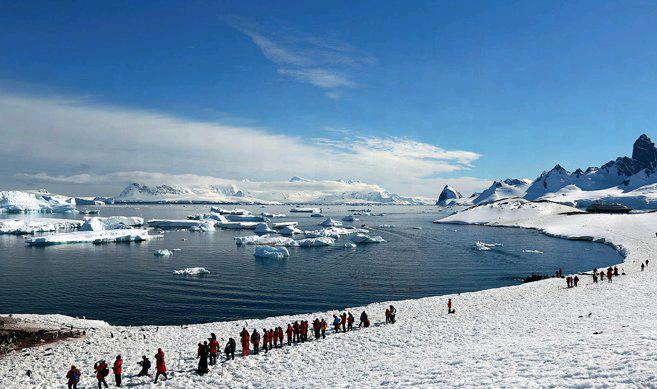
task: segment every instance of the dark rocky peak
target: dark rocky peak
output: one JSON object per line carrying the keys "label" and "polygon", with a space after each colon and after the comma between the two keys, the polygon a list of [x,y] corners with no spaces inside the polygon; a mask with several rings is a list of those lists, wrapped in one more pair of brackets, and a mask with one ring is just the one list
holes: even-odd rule
{"label": "dark rocky peak", "polygon": [[657,149],[654,143],[646,134],[642,134],[635,142],[633,146],[632,159],[636,160],[642,169],[648,168],[649,169],[654,169],[657,165]]}

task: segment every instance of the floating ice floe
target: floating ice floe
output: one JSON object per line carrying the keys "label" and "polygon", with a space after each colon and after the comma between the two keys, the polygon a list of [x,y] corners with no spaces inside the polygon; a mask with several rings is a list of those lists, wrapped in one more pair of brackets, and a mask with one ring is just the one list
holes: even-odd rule
{"label": "floating ice floe", "polygon": [[86,243],[103,244],[101,243],[135,242],[145,241],[162,236],[159,235],[149,235],[148,230],[144,229],[120,229],[118,230],[90,231],[80,231],[68,233],[61,233],[45,236],[31,238],[26,240],[26,243],[31,246],[44,246],[62,244]]}
{"label": "floating ice floe", "polygon": [[313,213],[309,216],[318,218],[322,218],[325,216],[321,213]]}
{"label": "floating ice floe", "polygon": [[300,230],[293,226],[286,226],[279,230],[279,234],[282,235],[286,236],[290,236],[303,233],[304,232]]}
{"label": "floating ice floe", "polygon": [[347,222],[351,222],[358,221],[359,219],[354,217],[353,215],[349,215],[342,218],[342,221]]}
{"label": "floating ice floe", "polygon": [[[196,227],[206,230],[214,231],[214,222],[206,220],[176,220],[156,219],[152,219],[147,222],[150,227],[161,229],[187,229],[191,228]],[[209,229],[210,225],[212,226],[212,229]]]}
{"label": "floating ice floe", "polygon": [[298,222],[294,221],[290,222],[286,222],[272,223],[272,228],[277,229],[281,229],[285,227],[294,227],[298,226]]}
{"label": "floating ice floe", "polygon": [[271,218],[285,218],[286,216],[285,214],[281,214],[265,213],[264,212],[260,214],[264,217]]}
{"label": "floating ice floe", "polygon": [[296,241],[299,247],[312,247],[331,246],[335,244],[335,239],[328,237],[320,237],[316,238],[309,238],[303,239]]}
{"label": "floating ice floe", "polygon": [[238,246],[241,245],[258,245],[281,246],[290,246],[290,247],[298,245],[294,239],[286,237],[278,237],[267,235],[253,235],[251,236],[239,236],[234,238],[235,242]]}
{"label": "floating ice floe", "polygon": [[342,223],[339,221],[334,220],[330,218],[327,218],[327,219],[320,223],[319,224],[320,226],[329,227],[338,227],[342,226]]}
{"label": "floating ice floe", "polygon": [[275,231],[269,227],[270,226],[266,223],[258,223],[255,227],[255,228],[254,232],[257,234],[266,234],[275,233]]}
{"label": "floating ice floe", "polygon": [[189,228],[189,231],[198,232],[209,232],[214,231],[216,230],[214,222],[206,221],[202,222],[204,223]]}
{"label": "floating ice floe", "polygon": [[58,213],[70,213],[77,212],[76,207],[75,199],[56,195],[52,195],[46,192],[3,191],[0,191],[0,213],[20,213],[35,212]]}
{"label": "floating ice floe", "polygon": [[47,218],[25,218],[23,219],[0,219],[0,234],[14,234],[18,235],[31,234],[42,232],[49,232],[78,229],[84,221],[78,220]]}
{"label": "floating ice floe", "polygon": [[413,226],[412,229],[418,230],[422,230],[422,227],[418,226]]}
{"label": "floating ice floe", "polygon": [[254,256],[259,258],[284,259],[289,258],[289,252],[287,248],[283,247],[261,246],[256,246],[255,249]]}
{"label": "floating ice floe", "polygon": [[251,211],[250,211],[243,209],[237,209],[231,210],[225,209],[218,207],[214,207],[214,206],[210,208],[212,212],[217,213],[223,215],[252,215]]}
{"label": "floating ice floe", "polygon": [[110,217],[89,217],[84,219],[84,223],[80,227],[80,231],[97,231],[130,228],[136,226],[142,226],[144,222],[143,218],[139,217],[112,216]]}
{"label": "floating ice floe", "polygon": [[380,228],[395,228],[395,226],[393,225],[387,224],[383,224],[378,226]]}
{"label": "floating ice floe", "polygon": [[224,215],[224,216],[228,221],[237,222],[265,222],[269,220],[263,216],[251,215],[227,214],[229,215]]}
{"label": "floating ice floe", "polygon": [[187,268],[179,270],[174,270],[173,273],[175,275],[196,276],[208,274],[210,274],[210,271],[202,267],[190,267],[192,268]]}
{"label": "floating ice floe", "polygon": [[495,243],[487,243],[479,241],[476,241],[474,245],[474,249],[480,251],[487,251],[491,250],[496,247],[501,247],[502,245],[503,244]]}
{"label": "floating ice floe", "polygon": [[344,244],[344,248],[355,248],[358,246],[355,243],[351,242],[347,242]]}
{"label": "floating ice floe", "polygon": [[290,210],[291,213],[313,213],[318,214],[322,212],[321,208],[309,208],[297,207]]}
{"label": "floating ice floe", "polygon": [[543,254],[545,252],[538,250],[533,250],[529,249],[531,250],[523,250],[524,253]]}
{"label": "floating ice floe", "polygon": [[316,230],[304,231],[305,236],[310,238],[317,237],[330,237],[336,239],[344,235],[350,235],[360,233],[368,233],[369,231],[365,229],[354,228],[334,227],[328,227],[320,230]]}
{"label": "floating ice floe", "polygon": [[351,236],[351,240],[355,243],[359,244],[374,243],[382,243],[387,242],[380,236],[371,236],[364,234],[359,233],[352,237]]}
{"label": "floating ice floe", "polygon": [[154,256],[162,257],[163,256],[170,256],[174,253],[170,250],[166,249],[159,249],[154,252]]}
{"label": "floating ice floe", "polygon": [[221,228],[228,229],[255,229],[256,227],[259,223],[255,222],[219,222],[218,224]]}

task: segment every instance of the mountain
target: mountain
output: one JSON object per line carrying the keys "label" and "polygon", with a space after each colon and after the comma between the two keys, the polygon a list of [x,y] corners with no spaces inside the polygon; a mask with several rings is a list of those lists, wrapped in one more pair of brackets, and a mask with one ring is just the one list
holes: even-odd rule
{"label": "mountain", "polygon": [[506,179],[502,181],[496,181],[488,188],[472,200],[472,204],[479,204],[491,202],[507,198],[519,197],[523,197],[532,183],[532,181],[528,179]]}
{"label": "mountain", "polygon": [[156,186],[150,186],[139,183],[131,183],[116,197],[115,202],[191,203],[274,204],[282,203],[335,204],[387,204],[410,205],[428,204],[425,199],[402,196],[385,190],[376,185],[352,181],[336,180],[316,181],[294,177],[288,181],[259,182],[245,181],[239,182],[239,186],[235,184],[188,186],[163,184]]}
{"label": "mountain", "polygon": [[436,205],[444,206],[449,204],[456,200],[461,199],[463,196],[455,189],[449,185],[446,185],[441,192],[437,201]]}

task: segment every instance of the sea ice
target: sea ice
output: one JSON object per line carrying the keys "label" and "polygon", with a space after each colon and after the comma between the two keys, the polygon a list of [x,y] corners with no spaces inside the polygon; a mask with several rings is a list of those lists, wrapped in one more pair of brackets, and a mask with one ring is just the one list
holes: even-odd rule
{"label": "sea ice", "polygon": [[150,227],[161,229],[185,229],[195,227],[203,228],[207,228],[209,224],[215,224],[211,222],[206,220],[176,220],[156,219],[152,219],[147,222]]}
{"label": "sea ice", "polygon": [[474,249],[480,251],[489,251],[496,247],[501,247],[502,245],[503,244],[495,243],[487,243],[480,241],[476,241],[474,245]]}
{"label": "sea ice", "polygon": [[320,223],[319,224],[320,226],[329,227],[338,227],[342,226],[342,223],[339,221],[334,220],[330,218],[327,218],[327,219]]}
{"label": "sea ice", "polygon": [[313,217],[318,218],[322,218],[325,216],[321,213],[313,213],[309,216]]}
{"label": "sea ice", "polygon": [[166,249],[159,249],[154,252],[154,256],[162,257],[163,256],[170,256],[174,253],[170,250]]}
{"label": "sea ice", "polygon": [[349,215],[342,218],[342,221],[347,222],[351,222],[358,221],[359,219],[354,217],[353,215]]}
{"label": "sea ice", "polygon": [[535,250],[529,249],[531,250],[523,250],[524,253],[543,254],[544,252],[539,250]]}
{"label": "sea ice", "polygon": [[275,231],[271,229],[267,223],[258,223],[255,227],[255,228],[254,232],[257,234],[266,234],[275,233]]}
{"label": "sea ice", "polygon": [[279,230],[280,235],[289,236],[297,234],[301,234],[304,232],[300,230],[293,226],[288,225]]}
{"label": "sea ice", "polygon": [[284,218],[287,216],[284,214],[280,214],[266,213],[262,212],[264,213],[260,214],[264,217],[271,218]]}
{"label": "sea ice", "polygon": [[290,212],[295,213],[321,213],[321,208],[308,208],[298,207],[290,210]]}
{"label": "sea ice", "polygon": [[32,234],[40,232],[49,232],[65,230],[70,230],[78,228],[82,225],[83,221],[79,220],[47,218],[26,218],[22,219],[0,219],[0,234],[14,234],[19,235],[28,234]]}
{"label": "sea ice", "polygon": [[365,234],[359,233],[354,236],[350,239],[355,243],[359,244],[372,243],[382,243],[387,242],[380,236],[370,236]]}
{"label": "sea ice", "polygon": [[258,245],[281,246],[287,246],[291,247],[298,246],[298,243],[294,239],[286,237],[278,237],[267,235],[254,235],[250,236],[239,236],[234,238],[235,242],[238,246],[243,245]]}
{"label": "sea ice", "polygon": [[123,229],[119,230],[89,231],[79,231],[68,233],[61,233],[45,236],[31,238],[26,240],[26,243],[31,246],[44,246],[62,244],[85,243],[91,243],[98,244],[105,243],[128,242],[135,242],[146,241],[159,236],[157,235],[149,235],[148,230],[144,229]]}
{"label": "sea ice", "polygon": [[129,228],[135,226],[142,226],[144,222],[143,218],[139,217],[112,216],[110,217],[91,217],[85,218],[83,223],[80,228],[81,231],[96,231]]}
{"label": "sea ice", "polygon": [[255,257],[264,258],[279,259],[285,259],[289,257],[289,252],[287,248],[283,247],[261,246],[256,246],[254,254]]}
{"label": "sea ice", "polygon": [[286,227],[294,227],[298,226],[298,222],[294,221],[290,222],[286,222],[272,223],[272,228],[277,229],[278,229]]}
{"label": "sea ice", "polygon": [[175,275],[196,276],[207,274],[211,272],[206,269],[202,267],[190,267],[192,268],[187,268],[173,271],[174,276]]}
{"label": "sea ice", "polygon": [[302,239],[295,242],[301,247],[312,247],[331,246],[335,244],[335,239],[328,237],[320,237],[316,238],[310,238]]}
{"label": "sea ice", "polygon": [[358,246],[354,243],[350,242],[346,242],[344,245],[344,248],[355,248]]}

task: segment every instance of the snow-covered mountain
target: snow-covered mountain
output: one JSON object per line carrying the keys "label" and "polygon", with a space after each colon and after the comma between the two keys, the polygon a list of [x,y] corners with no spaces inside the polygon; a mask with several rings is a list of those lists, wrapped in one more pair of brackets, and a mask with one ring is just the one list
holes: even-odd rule
{"label": "snow-covered mountain", "polygon": [[115,202],[160,202],[183,203],[236,203],[259,204],[294,203],[335,204],[389,204],[410,205],[427,204],[426,199],[407,197],[391,193],[376,185],[349,180],[327,180],[321,181],[304,179],[299,177],[294,177],[288,181],[257,182],[243,181],[237,184],[223,185],[202,185],[198,186],[166,185],[150,186],[139,183],[132,183],[116,197]]}
{"label": "snow-covered mountain", "polygon": [[455,189],[451,185],[446,185],[441,192],[437,201],[436,204],[437,205],[445,206],[451,203],[455,200],[461,199],[463,196]]}
{"label": "snow-covered mountain", "polygon": [[502,181],[496,181],[488,188],[472,200],[472,204],[479,204],[491,202],[507,198],[520,197],[524,196],[528,188],[532,183],[532,181],[528,179],[506,179]]}

